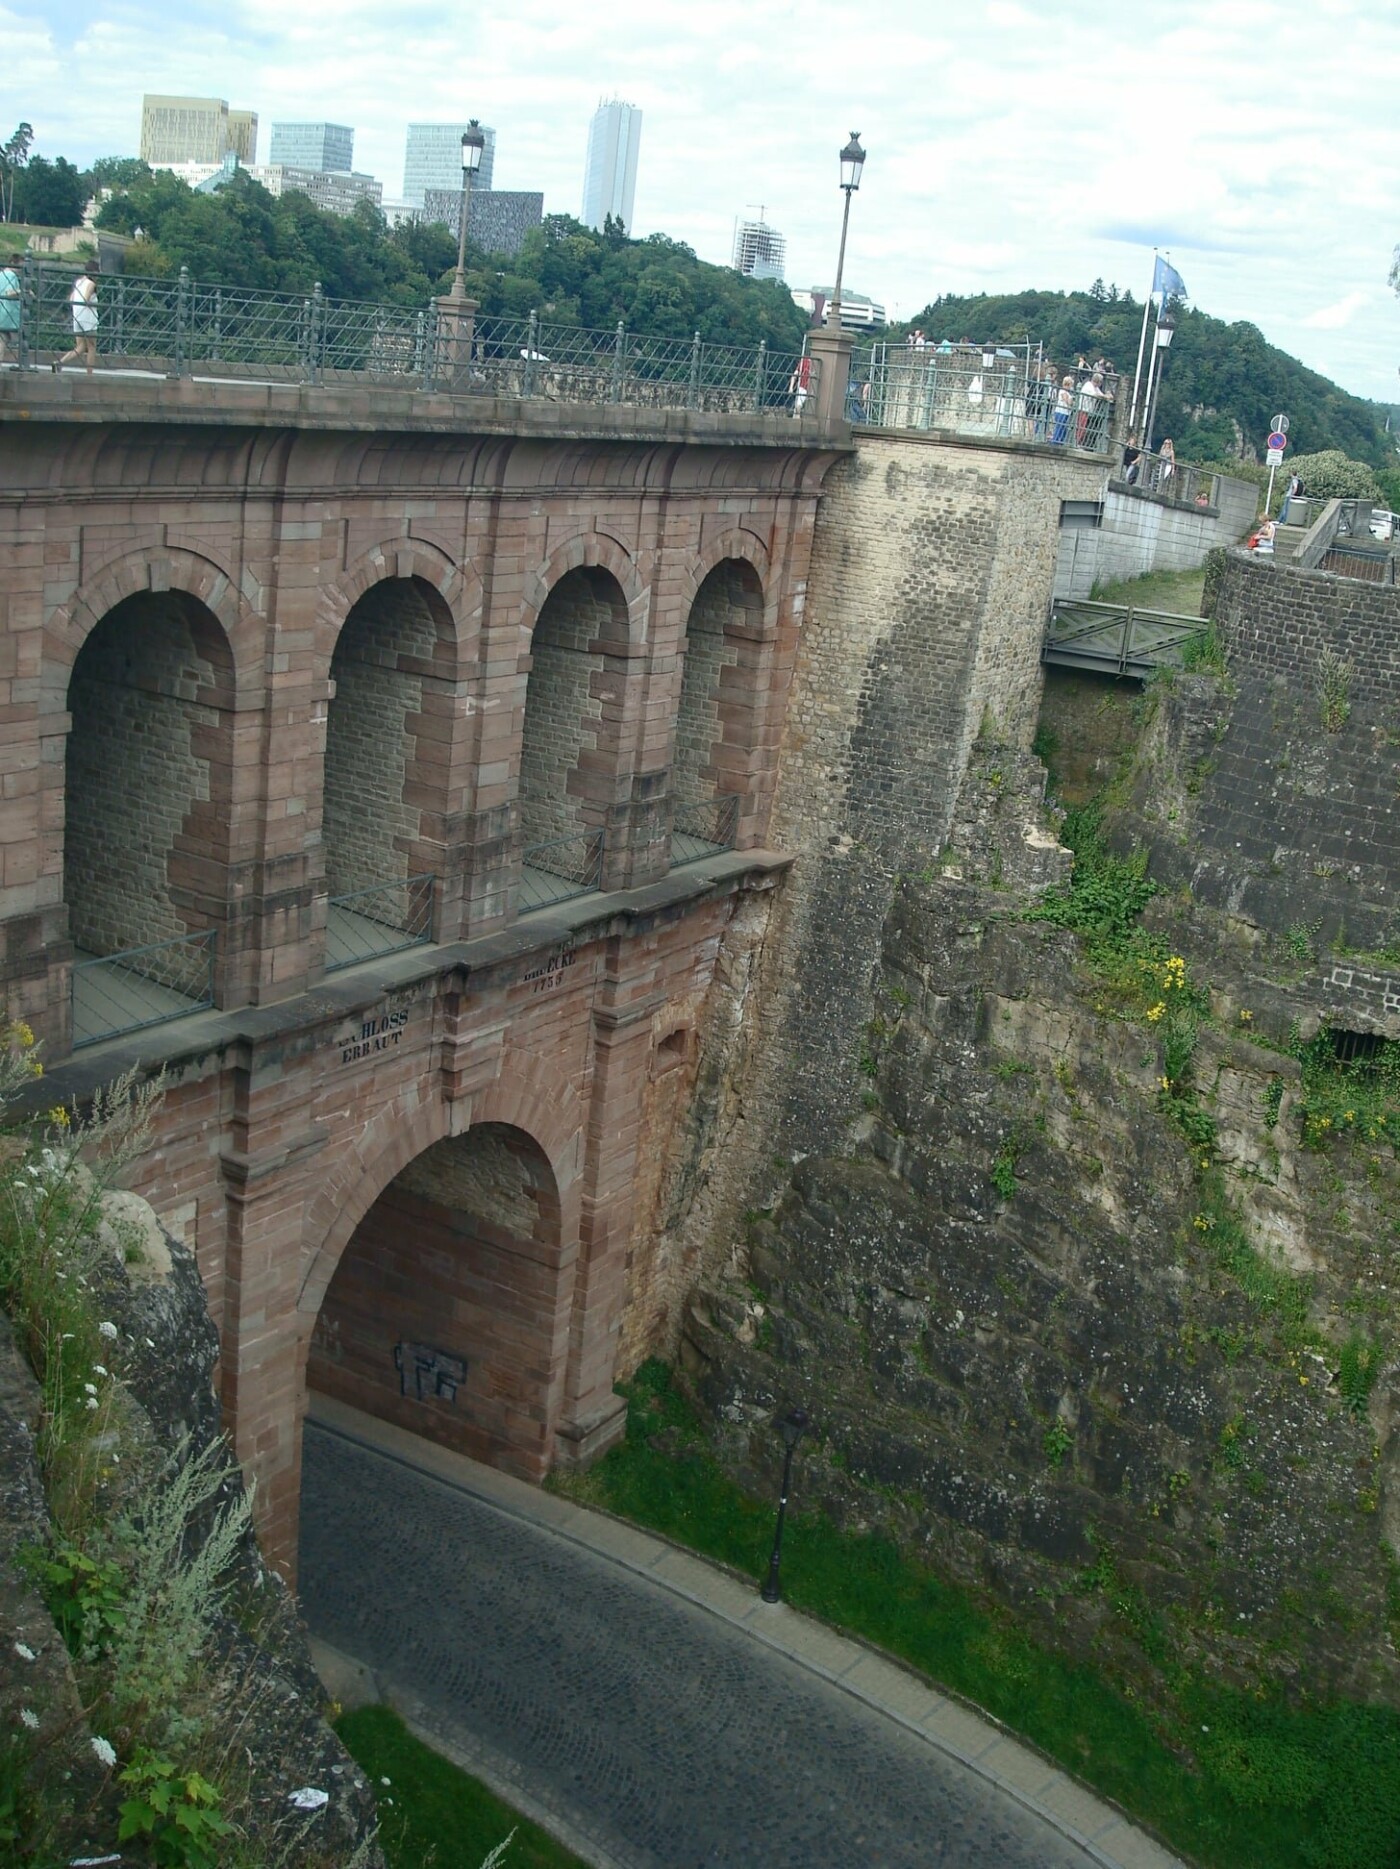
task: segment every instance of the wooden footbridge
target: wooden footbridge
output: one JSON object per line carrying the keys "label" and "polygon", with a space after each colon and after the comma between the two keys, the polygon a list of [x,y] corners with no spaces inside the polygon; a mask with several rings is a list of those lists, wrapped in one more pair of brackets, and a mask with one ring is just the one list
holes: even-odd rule
{"label": "wooden footbridge", "polygon": [[1159,668],[1184,668],[1187,644],[1203,638],[1209,626],[1204,619],[1130,606],[1113,605],[1089,600],[1054,602],[1043,646],[1042,659],[1045,664],[1145,680]]}

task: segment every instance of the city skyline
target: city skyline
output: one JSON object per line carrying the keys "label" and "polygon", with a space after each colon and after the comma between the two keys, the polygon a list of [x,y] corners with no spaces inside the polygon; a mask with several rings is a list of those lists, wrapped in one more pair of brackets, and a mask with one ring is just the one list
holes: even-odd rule
{"label": "city skyline", "polygon": [[634,105],[618,97],[600,101],[590,121],[583,181],[581,219],[585,225],[601,230],[609,220],[620,222],[629,233],[633,231],[638,163],[643,113]]}
{"label": "city skyline", "polygon": [[1254,0],[1183,0],[1167,15],[1138,18],[1129,33],[1107,0],[1070,0],[1055,12],[1006,0],[968,0],[955,33],[929,24],[919,7],[892,0],[877,23],[882,57],[856,64],[835,54],[850,39],[850,19],[829,0],[803,7],[718,0],[704,17],[618,0],[605,46],[587,21],[535,0],[523,0],[508,22],[477,15],[459,32],[414,0],[388,29],[366,0],[313,1],[291,21],[262,0],[235,0],[228,18],[171,21],[143,0],[118,14],[61,0],[2,0],[0,33],[15,111],[35,124],[37,151],[81,161],[134,149],[141,92],[210,93],[255,102],[263,122],[318,115],[356,126],[359,165],[395,183],[409,119],[490,117],[506,138],[498,187],[543,189],[548,210],[576,211],[589,118],[600,94],[629,96],[650,120],[631,232],[663,231],[720,265],[729,258],[736,208],[760,193],[787,239],[790,279],[830,278],[841,220],[835,153],[856,127],[871,154],[852,212],[846,278],[906,319],[939,293],[1087,287],[1097,277],[1143,296],[1151,280],[1153,245],[1171,251],[1201,310],[1257,325],[1269,340],[1360,395],[1396,400],[1400,310],[1386,280],[1400,223],[1388,198],[1400,137],[1375,73],[1400,53],[1400,19],[1364,13],[1357,0],[1330,0],[1326,32]]}

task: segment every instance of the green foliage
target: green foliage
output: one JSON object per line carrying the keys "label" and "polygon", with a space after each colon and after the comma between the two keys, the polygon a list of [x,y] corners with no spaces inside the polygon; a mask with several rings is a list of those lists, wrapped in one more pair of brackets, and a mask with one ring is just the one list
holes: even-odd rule
{"label": "green foliage", "polygon": [[1224,641],[1216,625],[1212,620],[1201,633],[1187,640],[1182,649],[1182,665],[1189,672],[1214,674],[1224,678],[1228,673],[1227,656]]}
{"label": "green foliage", "polygon": [[1329,1033],[1324,1031],[1297,1052],[1302,1068],[1300,1107],[1303,1142],[1312,1149],[1323,1150],[1342,1138],[1368,1142],[1386,1141],[1392,1149],[1400,1149],[1400,1041],[1383,1040],[1374,1054],[1343,1061],[1338,1058]]}
{"label": "green foliage", "polygon": [[[1283,1697],[1217,1684],[1172,1664],[1181,1651],[1168,1616],[1119,1577],[1109,1553],[1081,1575],[1081,1586],[1104,1594],[1117,1621],[1165,1673],[1162,1703],[1154,1713],[1116,1691],[1100,1674],[1041,1646],[1016,1623],[879,1535],[842,1531],[820,1514],[799,1512],[788,1520],[784,1561],[785,1593],[793,1604],[890,1651],[1008,1724],[1084,1780],[1160,1830],[1176,1848],[1214,1869],[1393,1869],[1400,1851],[1400,1714],[1390,1707]],[[628,1439],[588,1473],[550,1483],[761,1578],[771,1537],[772,1502],[750,1499],[717,1467],[697,1419],[673,1389],[666,1366],[652,1362],[624,1390],[629,1399]]]}
{"label": "green foliage", "polygon": [[1065,1424],[1057,1418],[1046,1430],[1043,1439],[1043,1448],[1046,1456],[1052,1466],[1058,1468],[1072,1451],[1074,1446],[1074,1437]]}
{"label": "green foliage", "polygon": [[512,1869],[582,1869],[582,1862],[536,1825],[521,1817],[474,1779],[414,1737],[394,1711],[375,1704],[345,1713],[336,1721],[337,1734],[376,1788],[380,1819],[379,1839],[390,1869],[454,1869],[481,1861],[483,1853],[498,1848],[509,1832],[511,1839],[506,1861]]}
{"label": "green foliage", "polygon": [[1116,962],[1143,950],[1138,920],[1148,901],[1158,892],[1147,876],[1147,854],[1141,849],[1124,858],[1109,850],[1102,835],[1102,805],[1097,802],[1067,813],[1060,839],[1074,852],[1074,867],[1068,888],[1049,892],[1030,917],[1076,932],[1083,938],[1090,963]]}
{"label": "green foliage", "polygon": [[1329,733],[1339,732],[1351,714],[1350,692],[1354,671],[1353,663],[1341,656],[1328,644],[1319,653],[1315,680],[1322,727]]}
{"label": "green foliage", "polygon": [[1318,452],[1294,456],[1288,463],[1288,471],[1297,474],[1307,497],[1320,499],[1347,498],[1377,499],[1380,492],[1374,470],[1376,461],[1354,459],[1338,448],[1327,448]]}
{"label": "green foliage", "polygon": [[1229,1194],[1224,1176],[1217,1167],[1206,1167],[1197,1175],[1197,1210],[1193,1229],[1214,1261],[1235,1280],[1245,1296],[1278,1330],[1284,1344],[1293,1349],[1314,1343],[1316,1336],[1309,1317],[1312,1288],[1311,1281],[1269,1261],[1258,1253]]}
{"label": "green foliage", "polygon": [[1384,1356],[1382,1345],[1365,1341],[1354,1334],[1342,1348],[1338,1378],[1338,1386],[1344,1405],[1350,1413],[1359,1416],[1366,1413],[1370,1395],[1382,1367]]}
{"label": "green foliage", "polygon": [[[198,281],[304,294],[319,280],[328,296],[418,306],[447,285],[456,259],[456,241],[443,225],[389,227],[369,202],[345,217],[318,210],[306,195],[290,191],[276,199],[243,172],[214,194],[198,194],[165,172],[133,178],[100,209],[98,226],[129,235],[140,225],[151,245],[144,253],[128,256],[128,270],[173,273],[184,265]],[[640,241],[628,239],[616,225],[601,234],[558,214],[528,235],[517,255],[491,255],[468,242],[467,285],[485,317],[525,317],[533,309],[555,326],[612,329],[620,320],[632,332],[687,341],[697,331],[703,341],[795,351],[804,339],[806,320],[781,282],[748,280],[729,268],[703,264],[687,246],[658,233]]]}
{"label": "green foliage", "polygon": [[112,1559],[93,1557],[68,1539],[58,1537],[49,1551],[29,1553],[29,1564],[47,1606],[72,1657],[90,1662],[109,1651],[126,1627],[125,1580],[121,1566]]}
{"label": "green foliage", "polygon": [[14,201],[14,217],[28,225],[71,228],[80,224],[90,191],[78,169],[61,156],[52,162],[41,156],[32,156],[18,173]]}
{"label": "green foliage", "polygon": [[1017,1166],[1025,1144],[1014,1134],[1002,1142],[994,1158],[989,1178],[1001,1199],[1010,1200],[1014,1195],[1018,1187]]}
{"label": "green foliage", "polygon": [[27,163],[34,136],[32,126],[27,122],[21,122],[0,148],[0,221],[8,222],[14,218],[15,201],[21,174]]}
{"label": "green foliage", "polygon": [[120,1805],[119,1843],[140,1839],[149,1849],[153,1861],[164,1869],[217,1869],[219,1841],[233,1834],[233,1826],[220,1814],[221,1794],[196,1771],[181,1771],[172,1761],[140,1747],[118,1781],[131,1793]]}
{"label": "green foliage", "polygon": [[[1257,327],[1243,321],[1228,324],[1192,307],[1178,306],[1175,336],[1161,383],[1154,437],[1173,437],[1179,459],[1231,465],[1243,448],[1256,456],[1262,454],[1272,414],[1285,409],[1291,416],[1290,442],[1307,450],[1333,451],[1378,467],[1393,461],[1392,439],[1385,434],[1383,408],[1348,393],[1266,341]],[[1111,286],[1103,294],[1038,292],[939,298],[910,318],[932,339],[1041,340],[1055,362],[1071,366],[1077,357],[1107,357],[1131,386],[1141,328],[1141,302]]]}

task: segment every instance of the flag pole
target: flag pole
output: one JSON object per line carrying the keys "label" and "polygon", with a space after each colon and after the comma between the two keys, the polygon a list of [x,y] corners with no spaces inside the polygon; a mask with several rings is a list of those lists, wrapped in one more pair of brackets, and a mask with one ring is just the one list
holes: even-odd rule
{"label": "flag pole", "polygon": [[[1152,299],[1152,290],[1149,290],[1144,306],[1143,316],[1129,421],[1129,433],[1135,432],[1138,403],[1138,396],[1147,331],[1148,315]],[[1154,247],[1154,265],[1153,278],[1155,287],[1157,249]]]}

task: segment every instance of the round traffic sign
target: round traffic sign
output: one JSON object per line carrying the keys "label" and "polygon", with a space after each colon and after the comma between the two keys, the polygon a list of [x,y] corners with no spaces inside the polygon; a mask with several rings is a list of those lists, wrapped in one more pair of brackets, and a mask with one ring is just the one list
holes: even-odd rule
{"label": "round traffic sign", "polygon": [[1274,431],[1269,435],[1267,445],[1270,450],[1282,451],[1286,446],[1286,436],[1282,429],[1276,425]]}
{"label": "round traffic sign", "polygon": [[1290,426],[1289,417],[1281,412],[1272,418],[1271,424],[1272,430],[1286,437]]}

